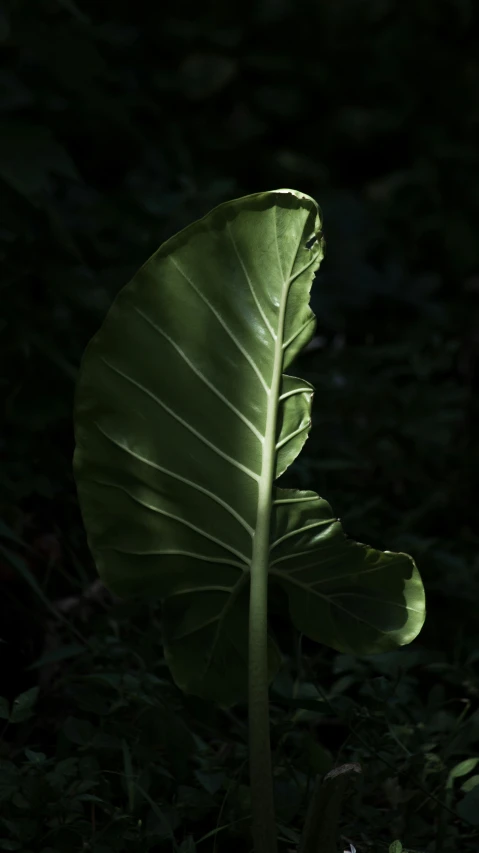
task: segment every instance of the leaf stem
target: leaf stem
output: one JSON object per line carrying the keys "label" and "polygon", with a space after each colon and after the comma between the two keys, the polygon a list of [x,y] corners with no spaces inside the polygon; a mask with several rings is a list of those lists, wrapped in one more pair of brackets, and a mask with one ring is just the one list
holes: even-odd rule
{"label": "leaf stem", "polygon": [[267,589],[268,585],[267,560],[262,565],[257,561],[251,572],[249,623],[249,751],[252,830],[255,853],[277,853],[277,834],[274,809],[269,719],[269,696],[267,618]]}
{"label": "leaf stem", "polygon": [[[284,330],[289,281],[285,279],[280,306],[271,385],[269,390],[261,475],[258,484],[258,510],[251,566],[250,604],[249,615],[249,752],[253,842],[255,853],[277,853],[277,832],[274,809],[273,783],[270,738],[267,607],[270,540],[270,524],[273,497],[272,490],[276,467],[276,439],[278,404],[282,381],[283,353],[282,345]],[[282,269],[278,246],[279,273],[284,276]]]}

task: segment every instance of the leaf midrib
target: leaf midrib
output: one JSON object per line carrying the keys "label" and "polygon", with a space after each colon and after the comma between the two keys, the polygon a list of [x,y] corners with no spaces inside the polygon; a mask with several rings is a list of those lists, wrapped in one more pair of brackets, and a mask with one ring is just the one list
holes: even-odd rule
{"label": "leaf midrib", "polygon": [[271,384],[268,393],[265,433],[263,448],[261,472],[258,485],[258,498],[256,526],[253,541],[253,548],[251,564],[251,574],[267,572],[269,567],[270,528],[270,521],[273,502],[273,484],[276,465],[276,440],[277,420],[283,365],[283,341],[287,302],[291,275],[300,245],[299,240],[297,250],[291,262],[290,274],[285,278],[282,268],[277,231],[276,208],[273,208],[275,228],[275,236],[278,258],[279,271],[283,279],[280,305],[274,349],[273,367]]}

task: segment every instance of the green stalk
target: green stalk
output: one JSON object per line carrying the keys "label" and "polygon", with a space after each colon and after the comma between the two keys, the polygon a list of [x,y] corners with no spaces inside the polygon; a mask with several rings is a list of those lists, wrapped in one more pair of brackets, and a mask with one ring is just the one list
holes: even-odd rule
{"label": "green stalk", "polygon": [[[277,853],[277,833],[274,809],[273,785],[269,719],[269,699],[267,609],[270,535],[270,524],[272,505],[272,485],[275,478],[276,460],[276,438],[278,403],[282,379],[284,326],[287,300],[290,282],[290,276],[284,283],[279,315],[271,387],[269,391],[262,468],[259,486],[257,522],[253,546],[251,570],[249,618],[249,747],[252,830],[255,853]],[[281,264],[278,251],[278,258],[281,270]]]}
{"label": "green stalk", "polygon": [[251,574],[249,624],[249,753],[252,829],[254,848],[255,853],[277,853],[277,835],[274,808],[269,718],[267,626],[267,593],[268,577],[267,572],[268,562],[253,564]]}

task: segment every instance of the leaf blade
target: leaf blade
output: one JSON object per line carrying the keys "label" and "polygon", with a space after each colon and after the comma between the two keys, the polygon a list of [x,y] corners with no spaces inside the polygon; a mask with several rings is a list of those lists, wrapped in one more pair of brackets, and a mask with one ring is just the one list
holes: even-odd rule
{"label": "leaf blade", "polygon": [[[409,642],[419,632],[424,616],[424,595],[417,569],[408,555],[389,555],[348,540],[328,504],[313,492],[282,491],[273,484],[300,452],[310,431],[312,386],[284,372],[313,334],[316,320],[308,304],[311,285],[322,258],[319,210],[314,200],[290,189],[252,195],[222,205],[166,242],[118,295],[103,325],[86,350],[80,373],[75,410],[76,450],[74,464],[81,506],[90,543],[101,577],[118,595],[155,595],[164,599],[165,653],[176,682],[183,689],[230,703],[246,695],[247,664],[248,587],[250,578],[269,557],[270,578],[286,590],[294,626],[312,638],[337,648],[370,653]],[[270,678],[280,666],[280,653],[270,637]]]}

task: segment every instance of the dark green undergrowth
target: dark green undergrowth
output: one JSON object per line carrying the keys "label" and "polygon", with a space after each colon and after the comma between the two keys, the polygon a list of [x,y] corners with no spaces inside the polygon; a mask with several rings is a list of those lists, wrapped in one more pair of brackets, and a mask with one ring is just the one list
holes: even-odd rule
{"label": "dark green undergrowth", "polygon": [[160,608],[113,601],[97,583],[79,515],[71,470],[73,390],[81,352],[119,289],[160,242],[226,198],[289,185],[316,197],[324,212],[326,256],[311,297],[319,329],[296,369],[314,384],[313,430],[287,482],[316,490],[331,502],[351,536],[380,548],[408,551],[415,557],[426,585],[428,609],[427,624],[416,642],[396,654],[355,659],[320,648],[292,634],[279,590],[272,590],[273,622],[286,663],[272,689],[271,719],[280,850],[295,851],[315,777],[341,762],[359,762],[363,771],[344,807],[341,849],[386,853],[396,839],[409,851],[474,853],[479,840],[479,588],[478,529],[479,245],[475,231],[479,210],[477,10],[470,1],[295,4],[290,0],[222,4],[93,2],[89,0],[9,0],[0,15],[0,187],[1,327],[0,610],[0,849],[39,853],[153,851],[237,853],[250,850],[246,708],[226,711],[178,692],[170,678],[162,653]]}

